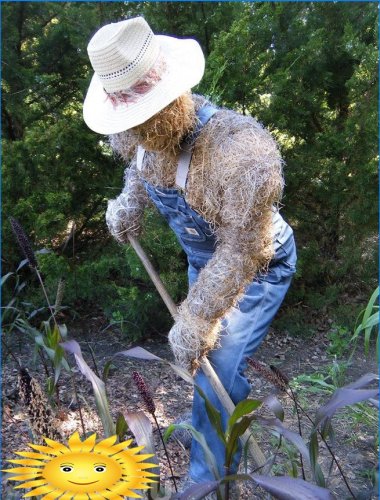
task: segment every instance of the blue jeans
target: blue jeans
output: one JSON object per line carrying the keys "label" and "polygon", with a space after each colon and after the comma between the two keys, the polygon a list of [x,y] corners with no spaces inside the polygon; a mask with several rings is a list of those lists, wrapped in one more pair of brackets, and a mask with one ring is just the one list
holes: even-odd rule
{"label": "blue jeans", "polygon": [[[290,227],[282,218],[278,212],[274,210],[273,217],[275,255],[271,262],[267,273],[258,275],[246,289],[244,295],[225,317],[222,323],[223,327],[220,340],[220,347],[209,353],[209,359],[221,381],[235,404],[247,397],[250,391],[250,385],[244,374],[247,365],[246,358],[252,356],[266,335],[270,324],[285,296],[295,271],[296,259],[296,252],[293,233]],[[175,188],[157,188],[145,182],[147,192],[159,211],[163,215],[174,232],[187,255],[189,266],[188,271],[189,287],[196,281],[199,272],[212,257],[215,250],[216,242],[213,232],[208,223],[196,212],[188,206],[186,201]],[[192,418],[193,426],[205,436],[208,446],[215,455],[220,475],[224,476],[225,449],[208,419],[203,400],[195,390],[193,403]],[[214,479],[207,465],[201,446],[193,439],[191,448],[190,469],[190,477],[196,482],[202,482]],[[200,386],[207,397],[220,413],[225,427],[228,416],[208,382],[206,377],[200,369],[195,376],[195,383]],[[236,473],[241,454],[241,449],[235,455],[230,473]]]}
{"label": "blue jeans", "polygon": [[[270,324],[286,294],[295,271],[296,255],[294,240],[291,230],[287,225],[287,238],[282,245],[277,240],[277,247],[276,256],[267,274],[258,276],[246,289],[245,293],[236,306],[232,308],[223,320],[223,329],[219,348],[209,353],[209,360],[235,405],[240,401],[248,397],[250,390],[250,385],[244,374],[247,364],[246,359],[254,354],[267,334]],[[220,475],[224,476],[226,472],[224,467],[225,455],[225,448],[208,420],[203,398],[194,390],[192,417],[192,425],[205,436],[208,445],[215,455]],[[193,440],[191,449],[190,470],[190,476],[194,482],[202,482],[214,479],[205,461],[203,450],[199,443]],[[221,415],[224,428],[226,427],[228,416],[201,369],[196,373],[195,382],[203,391]],[[196,279],[200,269],[189,265],[189,280],[190,286]],[[234,457],[233,464],[229,473],[236,473],[241,455],[241,446]]]}

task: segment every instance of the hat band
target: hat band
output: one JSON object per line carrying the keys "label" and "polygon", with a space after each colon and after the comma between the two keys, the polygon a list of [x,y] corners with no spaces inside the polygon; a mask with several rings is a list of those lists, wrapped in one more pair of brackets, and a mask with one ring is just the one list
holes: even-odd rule
{"label": "hat band", "polygon": [[155,63],[148,73],[147,73],[132,86],[127,89],[113,92],[108,92],[104,89],[108,99],[110,100],[114,107],[114,108],[121,104],[128,104],[136,102],[140,98],[151,90],[162,78],[166,70],[166,64],[161,54]]}

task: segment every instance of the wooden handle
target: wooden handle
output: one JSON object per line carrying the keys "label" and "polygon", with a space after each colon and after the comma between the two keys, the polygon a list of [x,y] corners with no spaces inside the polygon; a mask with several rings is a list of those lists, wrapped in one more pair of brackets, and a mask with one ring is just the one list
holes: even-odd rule
{"label": "wooden handle", "polygon": [[[128,238],[131,245],[140,259],[160,295],[174,319],[177,314],[177,307],[167,291],[158,274],[155,270],[145,252],[142,248],[137,239],[133,236],[128,234]],[[212,366],[207,358],[203,357],[201,361],[201,368],[208,379],[211,386],[229,415],[233,413],[235,406],[225,389]],[[240,437],[244,447],[248,440],[248,449],[250,454],[258,467],[264,466],[266,462],[265,456],[254,439],[248,431],[247,431]]]}

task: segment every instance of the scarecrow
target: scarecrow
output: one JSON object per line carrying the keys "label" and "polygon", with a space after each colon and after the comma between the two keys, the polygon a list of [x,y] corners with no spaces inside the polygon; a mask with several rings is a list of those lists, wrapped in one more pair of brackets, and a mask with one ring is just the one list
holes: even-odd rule
{"label": "scarecrow", "polygon": [[[88,46],[88,54],[95,72],[84,103],[84,118],[88,126],[97,133],[109,135],[111,148],[127,162],[124,190],[116,199],[109,201],[106,218],[110,232],[121,243],[128,243],[128,234],[139,236],[143,211],[148,202],[153,202],[175,233],[188,259],[189,293],[179,308],[175,322],[168,336],[176,361],[194,374],[195,380],[215,407],[220,411],[224,426],[229,418],[198,365],[202,356],[207,355],[221,381],[235,404],[247,397],[251,387],[244,374],[246,359],[256,351],[268,331],[269,326],[287,291],[295,271],[296,255],[292,230],[279,213],[278,206],[283,189],[282,162],[276,143],[269,133],[254,119],[223,108],[217,108],[203,97],[189,92],[203,77],[205,58],[196,40],[154,35],[144,18],[138,17],[102,27],[93,37]],[[192,423],[205,437],[216,458],[220,475],[224,475],[224,448],[207,418],[203,400],[196,391],[193,402]],[[192,481],[201,482],[213,479],[199,443],[192,441],[189,474]],[[236,453],[231,473],[237,470],[241,450]]]}

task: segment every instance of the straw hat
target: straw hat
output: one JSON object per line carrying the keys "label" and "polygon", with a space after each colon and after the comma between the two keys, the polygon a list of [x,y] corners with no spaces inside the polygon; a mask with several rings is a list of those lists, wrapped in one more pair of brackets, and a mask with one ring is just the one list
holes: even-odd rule
{"label": "straw hat", "polygon": [[86,124],[97,133],[110,134],[121,132],[143,123],[161,110],[182,94],[192,88],[201,80],[204,70],[204,57],[198,42],[192,39],[182,39],[161,35],[154,35],[146,21],[141,16],[107,25],[97,31],[88,45],[88,54],[95,73],[91,81],[83,106],[83,114]]}

